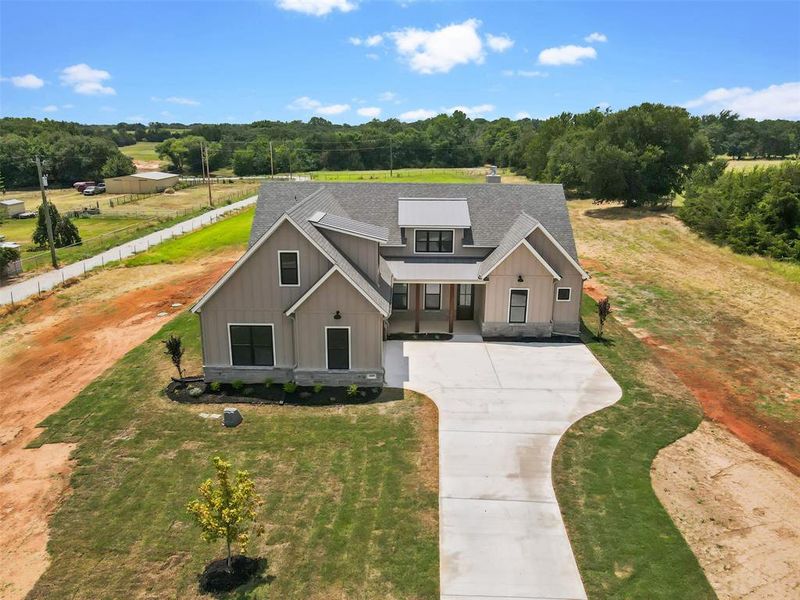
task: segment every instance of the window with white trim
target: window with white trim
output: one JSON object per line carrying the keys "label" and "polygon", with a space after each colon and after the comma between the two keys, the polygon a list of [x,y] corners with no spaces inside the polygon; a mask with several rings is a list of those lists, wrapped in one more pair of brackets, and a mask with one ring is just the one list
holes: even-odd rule
{"label": "window with white trim", "polygon": [[350,370],[350,329],[346,327],[327,327],[325,332],[326,334],[326,363],[328,369],[345,370]]}
{"label": "window with white trim", "polygon": [[453,230],[415,230],[415,253],[453,253]]}
{"label": "window with white trim", "polygon": [[441,310],[441,284],[425,284],[424,310]]}
{"label": "window with white trim", "polygon": [[557,295],[556,300],[560,302],[567,302],[571,300],[571,288],[567,287],[558,287],[557,290]]}
{"label": "window with white trim", "polygon": [[279,251],[279,284],[282,286],[299,286],[299,252],[295,251]]}
{"label": "window with white trim", "polygon": [[393,285],[392,306],[393,309],[402,310],[408,310],[408,284],[404,283],[396,283]]}
{"label": "window with white trim", "polygon": [[527,289],[510,289],[509,305],[508,322],[512,324],[522,324],[526,323],[527,319],[528,291]]}
{"label": "window with white trim", "polygon": [[236,325],[229,325],[232,366],[274,366],[273,325]]}

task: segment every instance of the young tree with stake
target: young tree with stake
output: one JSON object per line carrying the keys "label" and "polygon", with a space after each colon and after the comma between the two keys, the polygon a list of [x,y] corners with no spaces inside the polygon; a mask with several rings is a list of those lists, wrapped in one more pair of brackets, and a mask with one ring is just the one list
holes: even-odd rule
{"label": "young tree with stake", "polygon": [[179,379],[183,379],[183,373],[181,363],[185,350],[180,337],[172,334],[167,339],[162,341],[165,345],[165,354],[169,356],[173,364],[176,368],[179,374]]}
{"label": "young tree with stake", "polygon": [[599,326],[597,335],[598,339],[602,339],[603,335],[604,327],[606,320],[611,312],[611,306],[610,301],[608,297],[605,297],[598,302],[598,312]]}

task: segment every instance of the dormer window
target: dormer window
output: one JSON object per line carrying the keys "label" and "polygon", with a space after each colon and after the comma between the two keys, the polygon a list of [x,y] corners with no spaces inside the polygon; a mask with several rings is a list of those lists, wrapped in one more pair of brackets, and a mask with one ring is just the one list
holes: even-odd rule
{"label": "dormer window", "polygon": [[278,255],[279,267],[279,285],[283,287],[295,287],[300,285],[299,278],[299,251],[279,251]]}
{"label": "dormer window", "polygon": [[453,253],[453,244],[454,230],[415,230],[415,231],[415,253]]}

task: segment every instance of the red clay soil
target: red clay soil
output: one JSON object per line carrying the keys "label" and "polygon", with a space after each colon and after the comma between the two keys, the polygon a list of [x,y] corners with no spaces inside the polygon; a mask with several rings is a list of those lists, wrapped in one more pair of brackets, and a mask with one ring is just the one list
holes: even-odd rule
{"label": "red clay soil", "polygon": [[184,310],[215,282],[232,263],[236,255],[228,254],[187,265],[163,265],[105,271],[92,276],[79,285],[52,295],[10,317],[18,320],[0,333],[0,491],[0,600],[23,598],[47,566],[48,517],[67,490],[71,468],[69,458],[73,444],[49,444],[37,449],[26,449],[27,445],[39,435],[37,424],[69,402],[77,393],[129,351],[159,330],[167,320]]}

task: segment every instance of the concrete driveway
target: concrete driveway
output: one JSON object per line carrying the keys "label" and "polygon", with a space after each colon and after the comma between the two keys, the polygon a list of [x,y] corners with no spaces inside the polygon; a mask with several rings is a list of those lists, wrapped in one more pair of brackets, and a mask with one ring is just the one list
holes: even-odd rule
{"label": "concrete driveway", "polygon": [[386,341],[385,364],[387,385],[412,389],[429,395],[439,408],[440,478],[440,570],[441,598],[448,600],[557,599],[582,599],[586,596],[556,500],[551,479],[551,460],[558,440],[570,425],[585,415],[615,403],[622,395],[619,387],[583,344],[451,342],[412,342]]}

